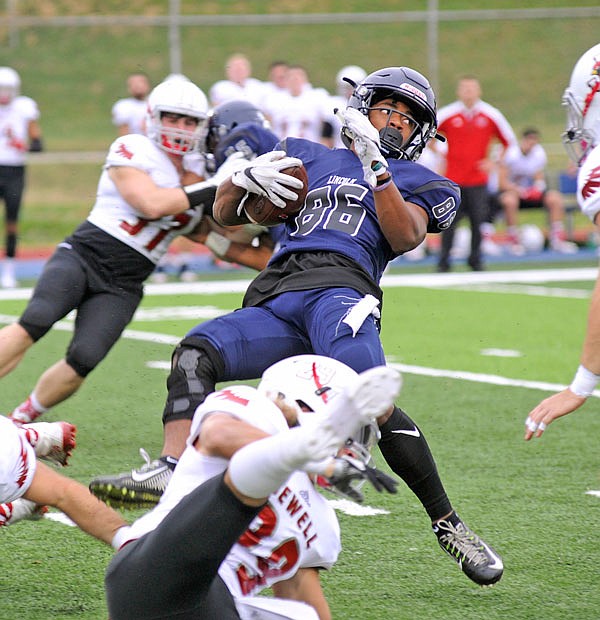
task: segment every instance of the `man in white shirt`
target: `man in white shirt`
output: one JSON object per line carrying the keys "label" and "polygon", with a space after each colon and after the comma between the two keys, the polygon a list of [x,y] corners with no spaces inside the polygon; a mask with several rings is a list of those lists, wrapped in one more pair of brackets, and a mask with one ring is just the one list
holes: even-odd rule
{"label": "man in white shirt", "polygon": [[288,137],[305,138],[317,143],[321,141],[324,112],[329,95],[325,89],[319,88],[313,88],[309,81],[305,68],[299,65],[291,65],[288,70],[287,81],[288,91],[273,95],[263,106],[263,110],[271,123],[272,129],[281,140]]}
{"label": "man in white shirt", "polygon": [[561,253],[572,254],[577,252],[577,245],[564,240],[564,202],[559,190],[548,189],[545,174],[547,155],[540,141],[539,131],[533,127],[523,130],[519,143],[508,147],[498,165],[498,201],[503,210],[507,227],[509,250],[513,253],[519,255],[525,252],[519,238],[518,227],[518,213],[520,208],[545,208],[548,212],[550,224],[550,249]]}
{"label": "man in white shirt", "polygon": [[147,112],[147,99],[151,89],[151,84],[147,74],[140,72],[130,73],[127,79],[127,89],[130,96],[119,100],[113,105],[111,113],[113,125],[117,126],[118,134],[120,137],[131,133],[140,134],[144,134],[144,122]]}
{"label": "man in white shirt", "polygon": [[242,99],[259,106],[263,97],[263,91],[264,87],[262,82],[252,76],[252,67],[249,59],[244,54],[234,54],[227,59],[225,67],[226,79],[219,81],[212,85],[209,91],[209,98],[212,108],[228,101]]}
{"label": "man in white shirt", "polygon": [[151,93],[145,135],[129,134],[114,141],[109,150],[98,186],[96,201],[87,219],[57,247],[38,280],[35,291],[19,320],[0,330],[0,377],[9,373],[19,364],[28,349],[48,332],[54,324],[73,310],[77,311],[73,336],[65,356],[43,373],[29,397],[11,413],[11,417],[18,422],[30,422],[77,391],[88,375],[108,353],[131,319],[143,296],[143,284],[176,236],[193,234],[203,216],[205,205],[213,202],[218,180],[183,185],[190,172],[187,159],[203,136],[208,104],[204,93],[190,81],[170,81],[159,84]]}
{"label": "man in white shirt", "polygon": [[[333,510],[313,486],[306,472],[325,475],[335,466],[337,450],[364,425],[369,424],[393,401],[401,386],[398,372],[379,366],[358,375],[344,364],[323,356],[307,355],[285,359],[266,370],[258,389],[242,385],[230,386],[210,395],[196,411],[183,454],[158,505],[131,525],[118,530],[112,544],[120,550],[109,565],[105,582],[111,620],[162,618],[259,619],[331,620],[330,611],[320,585],[319,569],[332,567],[340,551],[339,526]],[[265,588],[270,586],[278,600],[255,596]]]}

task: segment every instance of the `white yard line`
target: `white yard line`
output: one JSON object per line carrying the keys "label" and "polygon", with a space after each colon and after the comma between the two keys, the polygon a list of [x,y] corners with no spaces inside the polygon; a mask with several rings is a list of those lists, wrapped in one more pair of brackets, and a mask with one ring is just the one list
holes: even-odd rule
{"label": "white yard line", "polygon": [[[512,283],[513,284],[530,284],[546,282],[590,281],[597,279],[598,267],[585,268],[542,269],[449,273],[439,274],[435,273],[417,274],[396,274],[384,275],[381,283],[383,287],[414,287],[439,288]],[[245,292],[251,280],[224,280],[220,281],[185,283],[179,282],[164,284],[146,284],[145,289],[146,296],[205,294],[240,293]],[[31,288],[0,290],[0,300],[19,300],[28,299],[32,292]]]}

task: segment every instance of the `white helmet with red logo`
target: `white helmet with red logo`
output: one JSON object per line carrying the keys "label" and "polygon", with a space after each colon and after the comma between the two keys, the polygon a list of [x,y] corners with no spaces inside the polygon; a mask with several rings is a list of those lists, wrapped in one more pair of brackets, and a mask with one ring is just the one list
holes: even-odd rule
{"label": "white helmet with red logo", "polygon": [[579,59],[572,72],[569,84],[564,92],[562,101],[567,110],[567,123],[566,130],[562,136],[563,143],[570,158],[579,165],[592,148],[600,143],[600,43],[587,50]]}
{"label": "white helmet with red logo", "polygon": [[[202,90],[190,81],[179,79],[167,79],[155,87],[150,94],[148,100],[148,111],[146,121],[146,133],[148,137],[156,142],[160,148],[170,153],[183,154],[196,149],[205,132],[205,124],[208,113],[208,101]],[[162,121],[162,113],[172,113],[199,119],[195,130],[191,131],[172,127],[164,127]]]}
{"label": "white helmet with red logo", "polygon": [[[346,364],[325,356],[307,354],[287,358],[276,363],[266,369],[257,388],[261,392],[273,400],[277,397],[284,398],[287,404],[296,407],[300,425],[311,424],[312,412],[318,411],[328,402],[333,399],[348,386],[356,382],[358,374]],[[366,465],[372,462],[371,450],[380,437],[379,429],[373,421],[358,430],[353,436],[349,437],[341,452]],[[365,478],[353,480],[345,484],[343,489],[324,478],[319,477],[319,485],[329,491],[354,500],[360,495],[360,490],[365,482]]]}
{"label": "white helmet with red logo", "polygon": [[280,393],[288,403],[294,403],[300,407],[304,405],[311,411],[317,411],[349,385],[356,381],[357,373],[347,365],[334,359],[324,356],[307,354],[295,356],[281,360],[265,370],[257,389],[264,394]]}

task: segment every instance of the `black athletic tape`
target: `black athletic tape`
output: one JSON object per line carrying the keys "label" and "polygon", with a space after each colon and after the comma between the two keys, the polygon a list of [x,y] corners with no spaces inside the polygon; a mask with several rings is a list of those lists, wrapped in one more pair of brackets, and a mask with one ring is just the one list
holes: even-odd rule
{"label": "black athletic tape", "polygon": [[183,189],[187,196],[191,208],[202,205],[210,206],[214,203],[217,187],[212,184],[207,185],[202,182],[186,186],[184,186]]}

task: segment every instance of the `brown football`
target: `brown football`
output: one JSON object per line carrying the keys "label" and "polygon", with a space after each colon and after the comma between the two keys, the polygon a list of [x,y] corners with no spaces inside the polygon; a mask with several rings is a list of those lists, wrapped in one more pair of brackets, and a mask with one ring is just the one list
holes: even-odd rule
{"label": "brown football", "polygon": [[248,218],[255,223],[269,227],[285,223],[288,218],[293,217],[299,213],[303,206],[308,189],[308,178],[306,170],[304,166],[285,168],[282,172],[295,177],[303,181],[303,188],[299,190],[291,189],[298,194],[298,199],[287,201],[285,208],[281,208],[275,205],[266,197],[250,193],[244,204],[244,209]]}

